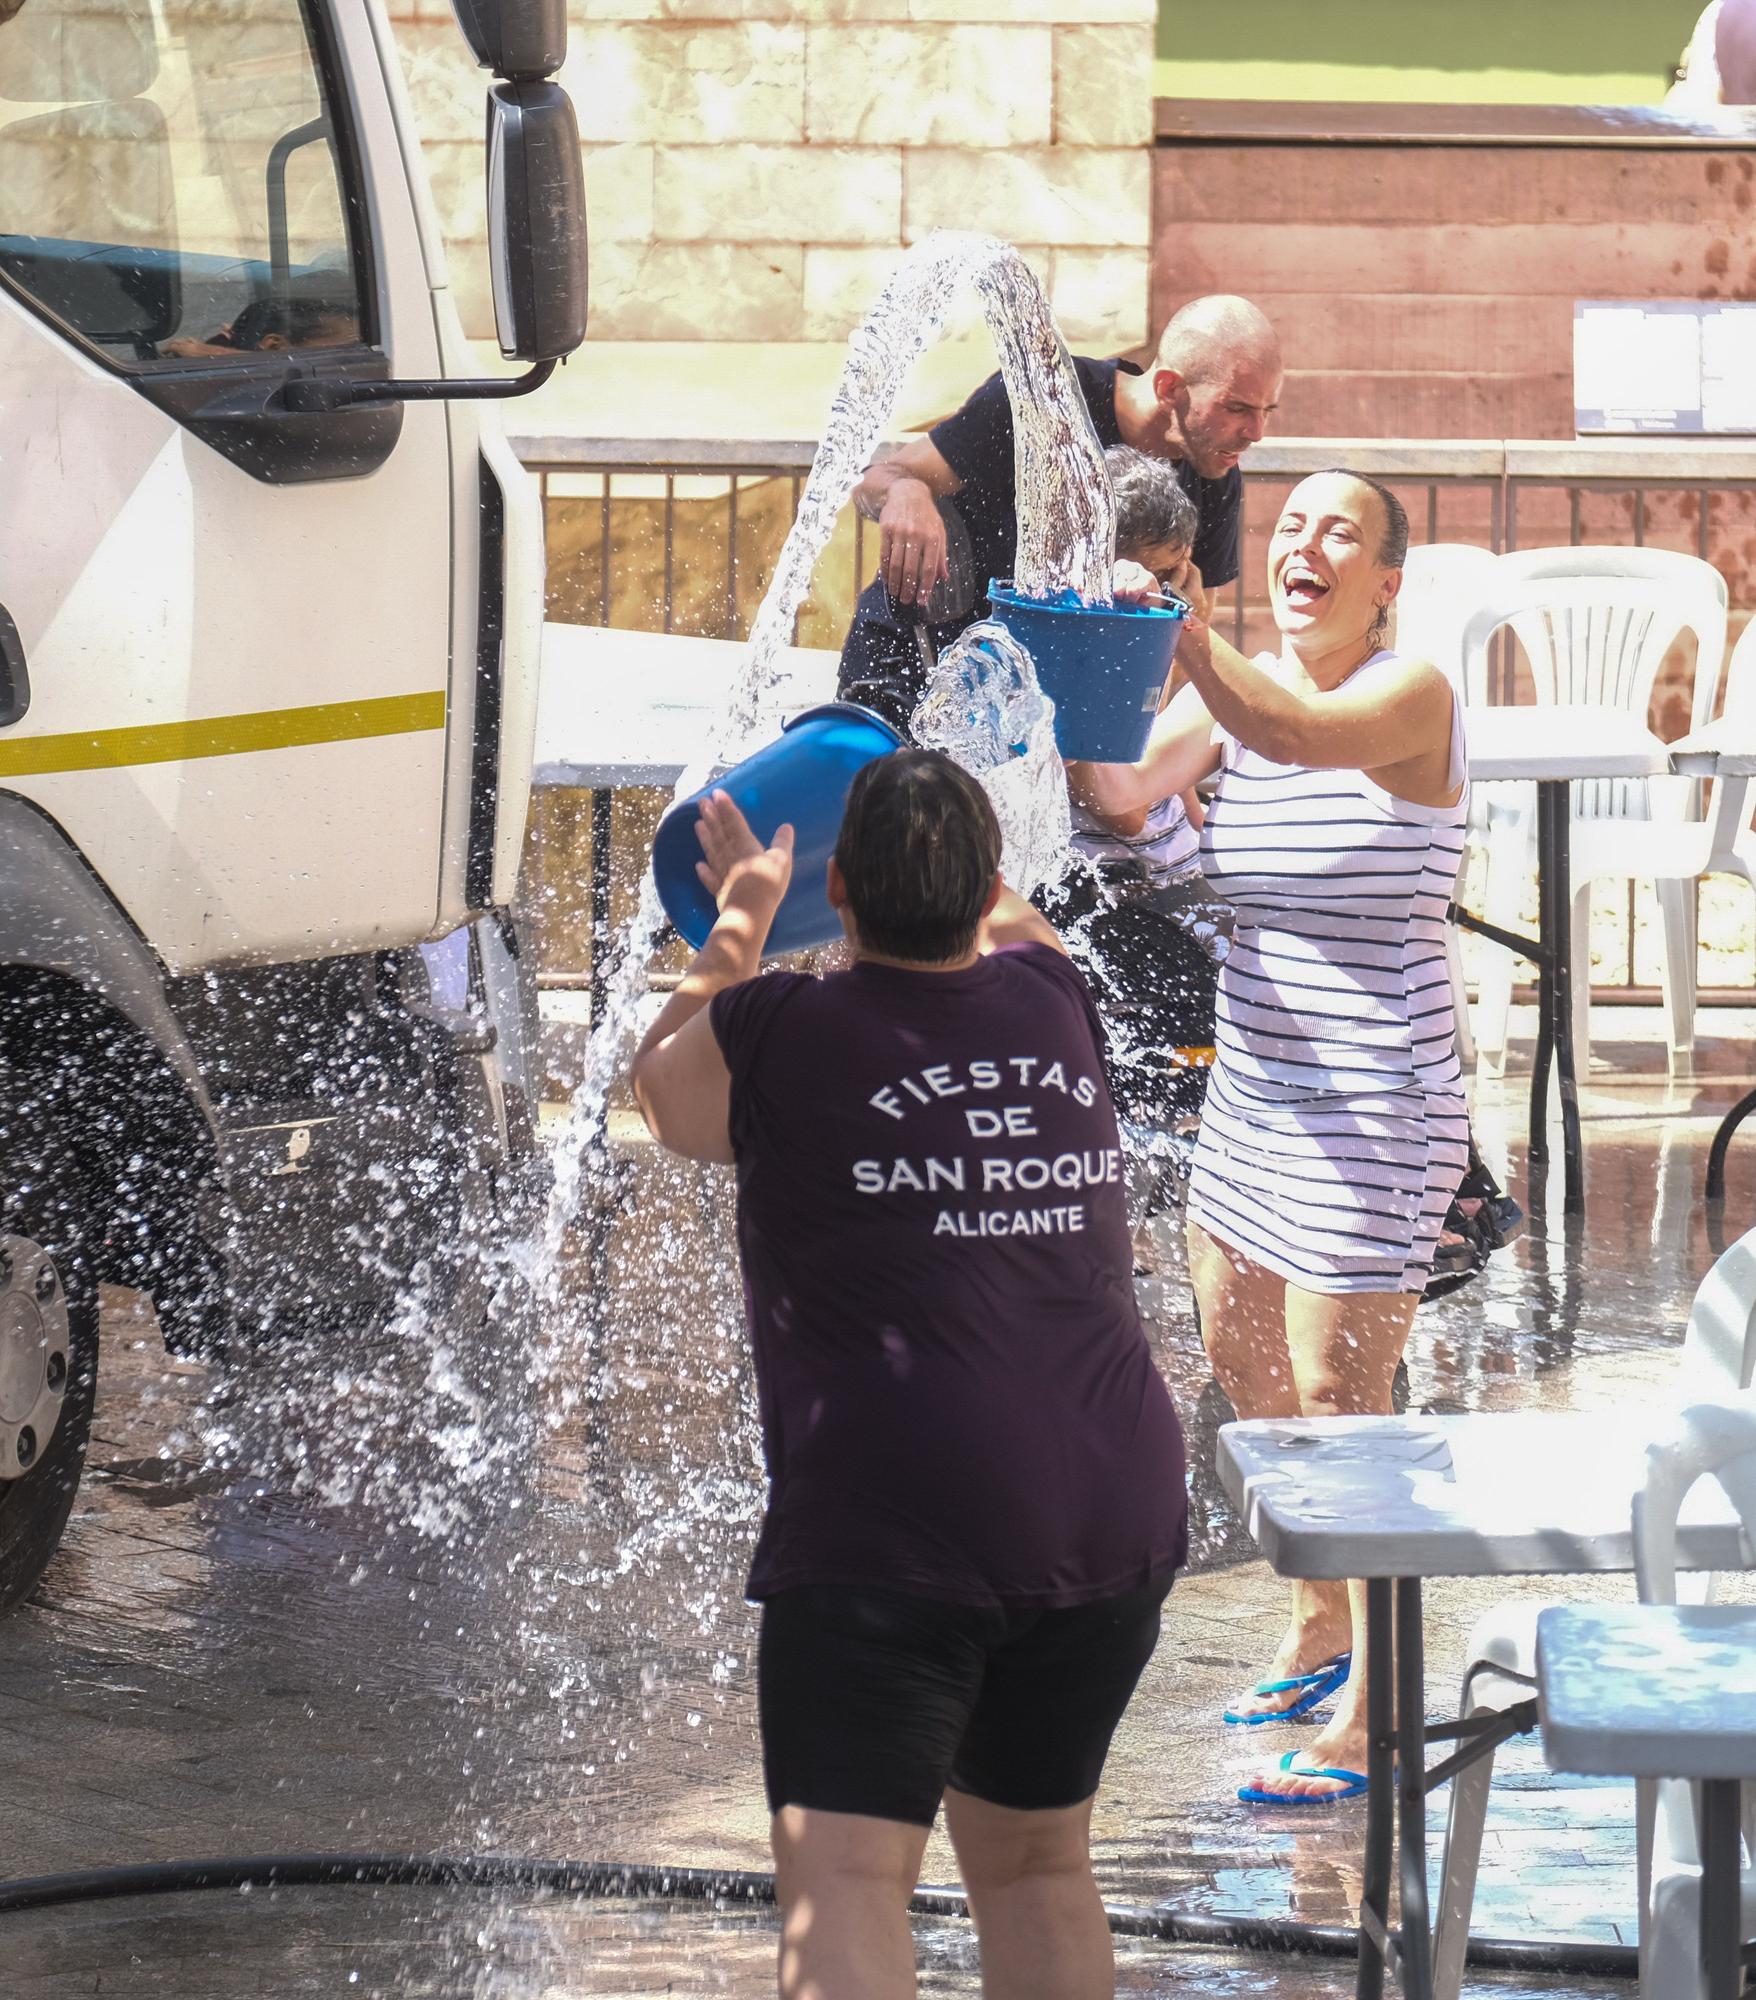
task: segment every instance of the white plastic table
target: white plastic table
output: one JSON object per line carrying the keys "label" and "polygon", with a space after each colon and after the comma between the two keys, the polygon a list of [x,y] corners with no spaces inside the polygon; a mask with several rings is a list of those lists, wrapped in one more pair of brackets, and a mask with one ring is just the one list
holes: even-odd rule
{"label": "white plastic table", "polygon": [[1559,1087],[1564,1165],[1564,1210],[1582,1213],[1584,1194],[1571,1004],[1570,784],[1576,780],[1654,776],[1672,770],[1670,748],[1629,713],[1601,706],[1539,704],[1528,706],[1471,706],[1464,717],[1471,781],[1528,780],[1536,784],[1539,888],[1537,939],[1524,939],[1454,908],[1455,921],[1534,962],[1538,969],[1538,1027],[1530,1096],[1530,1154],[1533,1190],[1541,1186],[1536,1171],[1548,1158],[1548,1087],[1552,1059]]}
{"label": "white plastic table", "polygon": [[[608,954],[614,790],[634,786],[671,786],[705,751],[748,646],[735,642],[546,622],[532,783],[539,787],[585,788],[591,792],[591,1019],[601,1019]],[[817,649],[786,648],[779,659],[778,683],[789,712],[834,699],[838,655]]]}
{"label": "white plastic table", "polygon": [[[723,712],[732,679],[749,652],[743,643],[550,622],[544,626],[542,675],[537,717],[534,783],[604,791],[639,785],[672,785],[709,745],[714,723]],[[782,650],[776,679],[788,712],[834,699],[838,655],[828,651],[795,647]]]}
{"label": "white plastic table", "polygon": [[[1367,1596],[1368,1796],[1357,1996],[1379,2000],[1386,1964],[1397,1965],[1405,1994],[1431,2000],[1432,1952],[1426,1865],[1426,1792],[1493,1744],[1535,1725],[1534,1702],[1499,1715],[1426,1726],[1421,1588],[1424,1577],[1587,1573],[1633,1569],[1630,1504],[1644,1481],[1651,1412],[1624,1415],[1526,1413],[1430,1418],[1371,1417],[1237,1422],[1219,1432],[1218,1467],[1224,1487],[1272,1567],[1289,1578],[1365,1579]],[[1703,1484],[1686,1502],[1678,1533],[1678,1560],[1684,1567],[1736,1569],[1756,1560],[1722,1492]],[[1399,1845],[1402,1922],[1395,1938],[1386,1924],[1391,1870]],[[1425,1745],[1460,1739],[1462,1748],[1429,1771]]]}
{"label": "white plastic table", "polygon": [[1691,777],[1756,777],[1756,725],[1745,719],[1723,716],[1669,745],[1674,770]]}
{"label": "white plastic table", "polygon": [[1578,1773],[1695,1780],[1701,1785],[1701,1952],[1710,2000],[1735,2000],[1741,1989],[1740,1785],[1756,1776],[1756,1607],[1627,1605],[1553,1608],[1540,1614],[1537,1630],[1537,1671],[1545,1758],[1552,1769]]}

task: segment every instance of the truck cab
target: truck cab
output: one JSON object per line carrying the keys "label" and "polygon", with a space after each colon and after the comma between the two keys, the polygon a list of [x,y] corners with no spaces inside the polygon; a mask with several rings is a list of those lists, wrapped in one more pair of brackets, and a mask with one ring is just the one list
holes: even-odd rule
{"label": "truck cab", "polygon": [[469,0],[458,17],[489,82],[486,181],[501,348],[526,374],[473,380],[389,26],[371,0],[0,0],[0,1606],[31,1589],[60,1536],[80,1474],[98,1362],[97,1284],[114,1281],[150,1292],[168,1342],[183,1352],[230,1351],[268,1331],[305,1338],[385,1308],[454,1252],[533,1155],[528,990],[509,913],[527,809],[542,610],[541,516],[489,405],[541,379],[584,336],[584,195],[573,111],[551,77],[565,53],[558,0]]}

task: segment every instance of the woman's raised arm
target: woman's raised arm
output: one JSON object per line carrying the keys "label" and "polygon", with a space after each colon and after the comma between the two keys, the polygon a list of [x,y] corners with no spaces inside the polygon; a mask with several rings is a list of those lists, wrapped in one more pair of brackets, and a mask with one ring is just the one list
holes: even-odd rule
{"label": "woman's raised arm", "polygon": [[1356,674],[1334,690],[1290,690],[1196,620],[1190,620],[1176,657],[1216,722],[1244,744],[1277,763],[1370,771],[1401,764],[1449,744],[1454,696],[1439,669],[1419,660],[1394,660],[1365,678]]}
{"label": "woman's raised arm", "polygon": [[1066,768],[1070,792],[1076,802],[1101,816],[1127,815],[1171,793],[1183,791],[1218,768],[1219,750],[1214,737],[1215,719],[1194,684],[1182,687],[1156,719],[1142,758],[1131,764],[1069,763]]}

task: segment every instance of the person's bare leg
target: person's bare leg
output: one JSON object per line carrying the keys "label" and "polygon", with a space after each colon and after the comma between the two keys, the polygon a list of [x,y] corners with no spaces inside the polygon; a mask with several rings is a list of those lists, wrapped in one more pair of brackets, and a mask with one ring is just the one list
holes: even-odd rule
{"label": "person's bare leg", "polygon": [[915,1950],[906,1908],[916,1886],[929,1829],[902,1822],[788,1805],[772,1817],[771,1840],[776,1866],[776,1894],[783,1918],[777,1983],[782,2000],[912,2000],[916,1992]]}
{"label": "person's bare leg", "polygon": [[980,1944],[982,1992],[986,2000],[1111,2000],[1115,1987],[1113,1942],[1091,1867],[1089,1847],[1091,1799],[1065,1809],[1022,1811],[1004,1808],[949,1788],[944,1795],[946,1822]]}
{"label": "person's bare leg", "polygon": [[[1394,1370],[1405,1346],[1419,1299],[1418,1293],[1315,1294],[1287,1286],[1285,1307],[1287,1334],[1304,1415],[1318,1417],[1348,1414],[1389,1414]],[[1367,1743],[1365,1692],[1366,1630],[1364,1585],[1354,1581],[1347,1586],[1352,1633],[1352,1657],[1348,1679],[1337,1695],[1334,1714],[1302,1754],[1301,1762],[1364,1772]],[[1341,1789],[1338,1781],[1300,1777],[1297,1772],[1269,1768],[1254,1779],[1277,1792],[1321,1796]]]}
{"label": "person's bare leg", "polygon": [[[1256,1265],[1191,1221],[1187,1228],[1191,1277],[1200,1308],[1203,1337],[1214,1374],[1240,1418],[1292,1417],[1302,1413],[1297,1381],[1287,1337],[1285,1279]],[[1295,1582],[1290,1623],[1261,1681],[1269,1683],[1312,1672],[1347,1650],[1350,1627],[1346,1597],[1341,1585]],[[1235,1714],[1273,1714],[1293,1704],[1297,1693],[1260,1696],[1251,1689],[1229,1705]]]}

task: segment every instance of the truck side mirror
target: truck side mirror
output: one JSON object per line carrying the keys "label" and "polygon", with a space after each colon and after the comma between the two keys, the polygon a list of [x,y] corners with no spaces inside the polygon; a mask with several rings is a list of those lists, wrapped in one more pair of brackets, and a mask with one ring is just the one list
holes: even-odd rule
{"label": "truck side mirror", "polygon": [[[583,165],[575,112],[564,88],[546,78],[565,61],[567,0],[452,0],[457,19],[478,62],[495,73],[487,101],[487,213],[491,280],[500,350],[506,359],[529,364],[516,378],[414,380],[376,377],[368,380],[295,368],[273,393],[271,409],[299,416],[324,415],[359,404],[448,399],[500,399],[524,395],[540,387],[584,339],[587,313],[587,233]],[[216,418],[236,414],[216,406]]]}
{"label": "truck side mirror", "polygon": [[553,75],[564,63],[567,39],[566,0],[452,0],[454,14],[479,66],[509,80],[533,80]]}
{"label": "truck side mirror", "polygon": [[494,83],[488,97],[487,192],[490,267],[499,343],[504,358],[532,363],[558,360],[571,353],[584,339],[587,311],[587,232],[582,158],[574,109],[565,91],[555,83]]}

